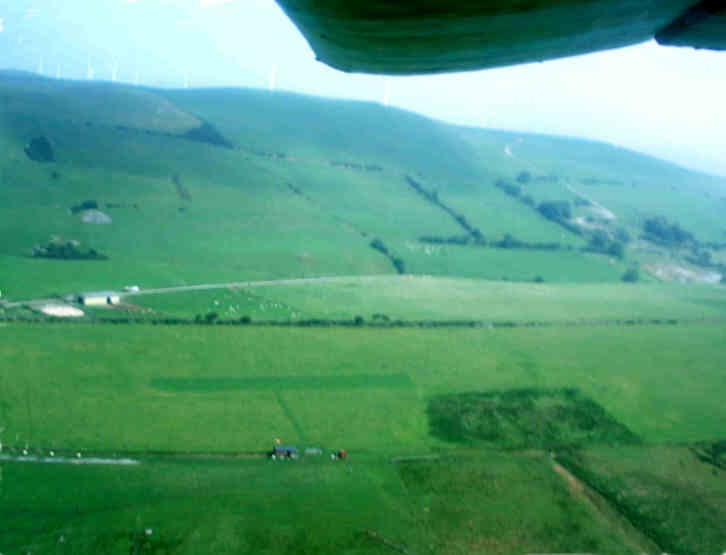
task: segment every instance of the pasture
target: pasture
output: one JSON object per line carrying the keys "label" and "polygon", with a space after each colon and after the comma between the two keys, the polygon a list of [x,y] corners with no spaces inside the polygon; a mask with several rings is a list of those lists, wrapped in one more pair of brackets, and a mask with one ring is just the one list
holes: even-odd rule
{"label": "pasture", "polygon": [[686,442],[720,439],[726,414],[721,394],[724,325],[718,324],[492,329],[346,329],[191,326],[10,325],[3,328],[0,349],[3,443],[57,448],[138,451],[193,451],[216,452],[260,451],[274,438],[370,450],[443,448],[449,443],[432,436],[426,410],[429,400],[437,395],[533,388],[540,389],[575,388],[646,442]]}
{"label": "pasture", "polygon": [[[138,324],[92,324],[95,315],[126,315],[100,309],[81,322],[0,322],[0,553],[379,553],[646,552],[721,553],[724,549],[724,473],[726,290],[722,285],[692,286],[657,283],[645,264],[694,265],[683,257],[700,249],[722,263],[724,178],[710,177],[610,145],[571,139],[452,126],[382,105],[249,90],[155,90],[94,83],[70,83],[3,71],[0,92],[6,109],[0,115],[0,287],[5,301],[138,285],[142,288],[332,276],[315,282],[126,297],[128,302],[152,309]],[[644,220],[662,215],[711,246],[656,247],[640,237]],[[151,325],[168,315],[211,322],[250,317],[254,322],[336,319],[381,326]],[[622,259],[581,251],[596,229],[631,237]],[[548,322],[550,326],[429,328],[384,326],[392,321]],[[562,200],[587,224],[584,232],[546,218],[536,203]],[[86,260],[33,257],[33,248],[54,241],[103,255]],[[323,450],[294,462],[264,459],[275,441]],[[551,248],[483,248],[472,240],[480,233],[489,241],[512,235],[519,241],[560,244]],[[81,220],[82,205],[96,205],[112,223],[92,224]],[[85,465],[93,457],[135,459],[137,466]],[[41,162],[24,150],[35,141],[53,148],[51,158]],[[620,283],[625,270],[640,263],[642,284]],[[20,460],[27,454],[78,464]],[[351,454],[344,462],[328,457],[341,447]],[[3,317],[28,313],[21,307],[0,310]]]}
{"label": "pasture", "polygon": [[[650,527],[629,529],[584,497],[554,470],[549,451],[603,495],[645,496],[636,509],[665,496],[671,508],[686,511],[689,526],[706,530],[697,546],[710,549],[719,543],[718,517],[700,510],[694,499],[716,478],[710,466],[681,451],[691,472],[688,480],[672,473],[662,479],[679,481],[683,497],[639,486],[650,467],[677,470],[664,443],[700,445],[722,438],[726,412],[721,396],[724,325],[716,324],[489,329],[437,329],[307,328],[54,324],[7,324],[0,333],[1,422],[4,459],[0,463],[0,548],[9,551],[192,553],[210,549],[222,553],[387,553],[389,543],[416,553],[500,553],[546,551],[648,552]],[[135,458],[139,466],[86,466],[13,462],[23,449],[46,456],[50,452]],[[294,445],[323,447],[323,457],[308,456],[297,462],[272,462],[261,458],[276,438]],[[349,450],[349,460],[334,463],[326,455],[339,447]],[[725,494],[713,488],[708,502],[721,507]],[[588,471],[579,473],[569,457]]]}
{"label": "pasture", "polygon": [[423,320],[438,321],[455,320],[543,322],[635,320],[642,319],[673,319],[684,320],[719,319],[726,316],[726,290],[723,286],[650,284],[574,284],[509,282],[427,276],[386,276],[340,277],[301,284],[291,283],[162,294],[128,296],[126,302],[150,308],[159,314],[191,317],[216,312],[220,318],[237,319],[246,315],[255,320],[298,320],[310,318],[324,318],[350,320],[359,315],[369,322],[385,322],[382,316],[390,320]]}

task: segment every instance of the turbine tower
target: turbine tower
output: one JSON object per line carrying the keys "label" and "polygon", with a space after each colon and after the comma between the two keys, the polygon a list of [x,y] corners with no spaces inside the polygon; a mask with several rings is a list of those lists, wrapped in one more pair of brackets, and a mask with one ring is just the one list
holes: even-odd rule
{"label": "turbine tower", "polygon": [[56,69],[56,79],[61,79],[61,68],[60,64],[57,64]]}
{"label": "turbine tower", "polygon": [[87,62],[87,79],[89,80],[93,80],[94,78],[95,73],[93,67],[91,66],[90,59]]}
{"label": "turbine tower", "polygon": [[117,62],[114,61],[111,66],[111,79],[112,83],[117,81],[118,71],[118,66]]}
{"label": "turbine tower", "polygon": [[184,88],[187,89],[189,88],[189,77],[187,73],[185,73],[184,78]]}
{"label": "turbine tower", "polygon": [[37,69],[37,73],[39,74],[43,74],[44,72],[44,66],[43,59],[44,58],[40,57]]}

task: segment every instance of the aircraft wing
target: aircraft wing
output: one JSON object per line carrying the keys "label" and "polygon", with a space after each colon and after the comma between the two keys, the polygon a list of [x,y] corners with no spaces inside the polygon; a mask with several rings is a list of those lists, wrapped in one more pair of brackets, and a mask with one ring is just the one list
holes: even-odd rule
{"label": "aircraft wing", "polygon": [[726,50],[726,0],[506,0],[276,0],[305,36],[319,60],[335,68],[348,72],[400,75],[462,71],[532,62],[626,46],[655,38],[661,44]]}

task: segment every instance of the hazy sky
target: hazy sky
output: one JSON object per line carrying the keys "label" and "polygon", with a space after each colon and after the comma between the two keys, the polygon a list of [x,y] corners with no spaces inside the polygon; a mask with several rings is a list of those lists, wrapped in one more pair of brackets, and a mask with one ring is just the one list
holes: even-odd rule
{"label": "hazy sky", "polygon": [[726,53],[659,47],[654,43],[549,62],[483,71],[422,77],[389,77],[345,74],[318,63],[304,39],[273,0],[9,0],[0,5],[0,68],[21,69],[76,79],[92,78],[162,86],[220,86],[269,87],[272,80],[277,88],[325,96],[353,98],[383,102],[456,123],[506,129],[578,136],[610,142],[642,151],[694,168],[726,175]]}

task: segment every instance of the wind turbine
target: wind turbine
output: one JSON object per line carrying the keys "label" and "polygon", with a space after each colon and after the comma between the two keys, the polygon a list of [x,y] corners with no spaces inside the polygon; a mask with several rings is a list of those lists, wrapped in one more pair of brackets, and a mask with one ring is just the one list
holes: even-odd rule
{"label": "wind turbine", "polygon": [[268,87],[270,91],[274,91],[276,87],[276,66],[274,63],[271,67],[268,84]]}
{"label": "wind turbine", "polygon": [[56,79],[61,79],[61,68],[60,64],[57,64],[56,69]]}
{"label": "wind turbine", "polygon": [[111,79],[112,83],[117,81],[118,69],[118,65],[116,61],[113,61],[111,67]]}
{"label": "wind turbine", "polygon": [[94,78],[95,73],[93,67],[91,66],[90,59],[87,62],[87,79],[89,80],[93,80]]}
{"label": "wind turbine", "polygon": [[189,88],[189,77],[187,73],[185,73],[184,78],[184,88],[187,89]]}

